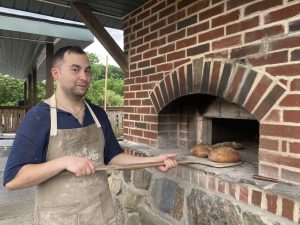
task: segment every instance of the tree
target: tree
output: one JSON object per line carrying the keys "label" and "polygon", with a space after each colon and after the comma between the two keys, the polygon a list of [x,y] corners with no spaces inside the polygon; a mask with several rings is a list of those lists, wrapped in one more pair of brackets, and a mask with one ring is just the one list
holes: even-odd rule
{"label": "tree", "polygon": [[8,76],[0,75],[0,105],[4,106],[8,106],[18,105],[18,101],[22,99],[23,99],[24,88],[23,81],[19,79],[10,77]]}

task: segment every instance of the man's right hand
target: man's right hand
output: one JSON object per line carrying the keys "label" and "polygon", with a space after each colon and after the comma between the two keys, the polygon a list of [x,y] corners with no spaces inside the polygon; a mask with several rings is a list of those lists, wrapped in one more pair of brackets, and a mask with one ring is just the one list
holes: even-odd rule
{"label": "man's right hand", "polygon": [[67,170],[73,173],[77,176],[84,176],[88,175],[96,173],[95,172],[95,167],[91,160],[85,157],[75,156],[65,156],[66,162],[66,170]]}

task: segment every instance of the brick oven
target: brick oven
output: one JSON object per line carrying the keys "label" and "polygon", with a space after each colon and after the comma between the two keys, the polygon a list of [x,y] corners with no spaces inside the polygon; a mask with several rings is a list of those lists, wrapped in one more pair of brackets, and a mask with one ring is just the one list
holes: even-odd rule
{"label": "brick oven", "polygon": [[[237,168],[215,170],[211,168],[180,166],[165,177],[152,169],[117,174],[112,178],[122,182],[123,186],[114,187],[117,204],[127,212],[121,216],[128,223],[136,219],[147,224],[218,224],[220,220],[225,224],[280,224],[299,223],[300,145],[300,100],[300,2],[296,0],[239,0],[151,0],[126,18],[124,32],[125,50],[129,55],[130,70],[125,79],[124,147],[133,154],[155,154],[174,149],[178,152],[188,153],[190,148],[200,142],[215,143],[225,141],[241,141],[249,151],[242,157],[246,164]],[[256,174],[267,177],[277,179],[277,183],[253,180],[251,175]],[[153,217],[146,214],[149,209],[153,211]],[[126,203],[130,196],[136,199]],[[207,209],[207,204],[213,204]]]}

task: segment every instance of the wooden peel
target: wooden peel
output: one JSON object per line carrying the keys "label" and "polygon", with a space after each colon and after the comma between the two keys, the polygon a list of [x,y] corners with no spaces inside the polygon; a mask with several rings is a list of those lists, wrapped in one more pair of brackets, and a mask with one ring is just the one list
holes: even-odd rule
{"label": "wooden peel", "polygon": [[[135,163],[131,164],[115,165],[108,165],[97,167],[96,166],[96,171],[100,171],[119,170],[131,170],[147,168],[160,166],[164,166],[164,162],[149,162],[145,163]],[[227,167],[239,165],[243,162],[227,163],[218,163],[210,161],[206,158],[197,158],[192,156],[188,156],[181,159],[174,159],[177,161],[178,165],[191,164],[197,164],[202,165],[219,168],[223,167]]]}

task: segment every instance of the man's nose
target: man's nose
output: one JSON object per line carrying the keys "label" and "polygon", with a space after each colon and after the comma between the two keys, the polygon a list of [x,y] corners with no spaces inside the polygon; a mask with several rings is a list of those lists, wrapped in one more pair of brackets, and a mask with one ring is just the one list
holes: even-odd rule
{"label": "man's nose", "polygon": [[80,74],[80,78],[81,80],[85,80],[85,82],[88,78],[88,74],[84,71],[83,70]]}

